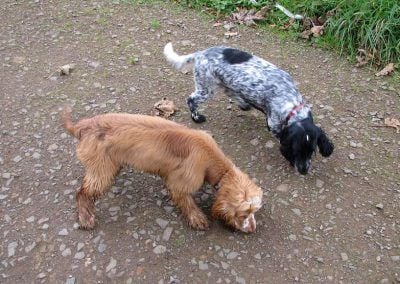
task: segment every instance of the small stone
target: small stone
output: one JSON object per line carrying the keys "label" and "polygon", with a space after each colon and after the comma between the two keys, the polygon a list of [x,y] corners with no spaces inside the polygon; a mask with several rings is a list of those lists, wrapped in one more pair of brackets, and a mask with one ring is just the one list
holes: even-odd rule
{"label": "small stone", "polygon": [[2,178],[6,179],[10,179],[11,177],[11,173],[3,173],[2,176]]}
{"label": "small stone", "polygon": [[101,253],[105,251],[107,247],[107,245],[103,243],[100,243],[98,246],[98,251]]}
{"label": "small stone", "polygon": [[137,218],[135,217],[128,217],[126,222],[129,223],[135,220]]}
{"label": "small stone", "polygon": [[15,255],[15,250],[18,245],[18,243],[16,242],[12,242],[8,244],[8,257],[11,257]]}
{"label": "small stone", "polygon": [[322,263],[324,263],[324,259],[321,257],[316,257],[317,262]]}
{"label": "small stone", "polygon": [[55,150],[58,149],[58,145],[56,144],[52,144],[47,148],[48,152],[49,150],[50,152]]}
{"label": "small stone", "polygon": [[342,261],[348,261],[348,255],[347,254],[343,252],[344,253],[340,253],[340,254]]}
{"label": "small stone", "polygon": [[207,270],[208,268],[208,264],[202,261],[200,261],[198,262],[199,266],[199,269],[202,270]]}
{"label": "small stone", "polygon": [[42,227],[40,227],[44,230],[47,230],[49,227],[50,226],[46,223],[45,225],[44,223]]}
{"label": "small stone", "polygon": [[353,141],[350,141],[350,146],[354,148],[358,147],[357,146],[357,143]]}
{"label": "small stone", "polygon": [[169,223],[169,221],[159,218],[158,219],[157,217],[156,222],[162,229],[165,229]]}
{"label": "small stone", "polygon": [[85,253],[83,252],[77,252],[74,257],[75,259],[79,259],[79,260],[84,258],[85,257]]}
{"label": "small stone", "polygon": [[382,203],[379,203],[374,206],[378,209],[383,210],[384,206]]}
{"label": "small stone", "polygon": [[63,257],[66,257],[71,255],[72,253],[70,248],[66,248],[66,249],[61,252],[63,253],[61,253]]}
{"label": "small stone", "polygon": [[221,265],[224,270],[228,269],[229,268],[229,264],[225,262],[221,261]]}
{"label": "small stone", "polygon": [[165,246],[161,245],[157,245],[153,250],[154,253],[157,254],[161,254],[165,253],[167,249],[166,248]]}
{"label": "small stone", "polygon": [[277,186],[276,190],[280,192],[284,192],[284,193],[288,192],[289,189],[289,185],[287,184],[282,184],[278,186]]}
{"label": "small stone", "polygon": [[45,217],[46,218],[42,218],[38,220],[38,224],[41,224],[45,222],[49,221],[49,218]]}
{"label": "small stone", "polygon": [[21,161],[22,159],[22,157],[18,155],[19,156],[14,157],[13,160],[13,161],[17,163]]}
{"label": "small stone", "polygon": [[109,210],[111,212],[115,212],[120,211],[120,206],[113,206],[115,207],[110,207]]}
{"label": "small stone", "polygon": [[71,277],[67,279],[65,283],[66,284],[75,284],[76,282],[76,281],[75,277]]}
{"label": "small stone", "polygon": [[26,220],[28,223],[31,223],[35,221],[35,217],[33,216],[28,217]]}
{"label": "small stone", "polygon": [[67,236],[68,234],[68,230],[65,228],[61,230],[58,232],[58,235],[63,236]]}
{"label": "small stone", "polygon": [[298,240],[297,239],[297,236],[293,234],[290,234],[289,236],[289,240],[294,241]]}
{"label": "small stone", "polygon": [[316,187],[318,188],[322,188],[324,184],[324,181],[320,180],[321,179],[316,179]]}
{"label": "small stone", "polygon": [[265,143],[265,147],[269,149],[273,148],[275,144],[272,140],[270,140]]}
{"label": "small stone", "polygon": [[251,140],[250,143],[251,145],[256,146],[260,144],[258,143],[260,143],[258,138],[255,138]]}
{"label": "small stone", "polygon": [[231,260],[236,258],[239,254],[237,252],[233,252],[233,251],[229,253],[228,253],[226,257],[228,260]]}
{"label": "small stone", "polygon": [[46,273],[42,272],[38,274],[37,277],[38,279],[42,279],[46,277]]}
{"label": "small stone", "polygon": [[396,256],[391,256],[391,260],[396,262],[399,261],[400,261],[400,255],[394,255]]}
{"label": "small stone", "polygon": [[301,216],[301,212],[300,209],[294,208],[292,209],[291,209],[293,213],[297,215],[297,216]]}
{"label": "small stone", "polygon": [[36,159],[40,159],[41,155],[39,153],[35,152],[32,154],[32,158]]}
{"label": "small stone", "polygon": [[36,242],[33,242],[32,244],[25,247],[25,252],[28,253],[31,251],[32,251],[32,249],[36,247]]}
{"label": "small stone", "polygon": [[79,251],[84,247],[84,243],[80,242],[79,242],[77,246],[77,251]]}
{"label": "small stone", "polygon": [[106,271],[107,273],[112,270],[116,266],[117,262],[112,256],[110,260],[110,261],[106,268]]}
{"label": "small stone", "polygon": [[350,160],[354,160],[355,159],[355,155],[352,153],[351,152],[348,156]]}
{"label": "small stone", "polygon": [[172,227],[167,227],[164,231],[162,236],[162,240],[168,242],[171,236],[173,229]]}
{"label": "small stone", "polygon": [[260,260],[261,259],[261,255],[262,254],[258,253],[254,255],[254,258]]}

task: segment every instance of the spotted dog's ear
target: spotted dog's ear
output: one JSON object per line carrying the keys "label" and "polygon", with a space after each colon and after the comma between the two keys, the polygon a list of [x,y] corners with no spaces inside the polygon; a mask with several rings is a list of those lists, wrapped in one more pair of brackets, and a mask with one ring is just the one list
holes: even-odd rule
{"label": "spotted dog's ear", "polygon": [[317,143],[319,150],[320,154],[325,157],[327,157],[331,155],[334,149],[334,145],[326,135],[323,130],[319,128],[318,138],[317,139]]}

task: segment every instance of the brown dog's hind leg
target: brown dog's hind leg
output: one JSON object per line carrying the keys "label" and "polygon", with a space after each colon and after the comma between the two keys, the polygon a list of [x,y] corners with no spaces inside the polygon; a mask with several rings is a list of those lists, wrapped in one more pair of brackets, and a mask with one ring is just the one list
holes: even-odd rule
{"label": "brown dog's hind leg", "polygon": [[110,186],[113,181],[115,176],[119,169],[114,167],[110,165],[111,166],[94,169],[93,167],[87,170],[81,187],[77,190],[76,194],[78,221],[82,229],[93,229],[95,224],[94,205],[96,199],[105,193],[105,192]]}

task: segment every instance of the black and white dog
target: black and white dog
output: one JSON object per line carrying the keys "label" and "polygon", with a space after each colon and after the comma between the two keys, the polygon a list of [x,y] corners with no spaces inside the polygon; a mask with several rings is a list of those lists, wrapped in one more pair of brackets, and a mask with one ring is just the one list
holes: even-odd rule
{"label": "black and white dog", "polygon": [[168,43],[164,49],[164,54],[167,60],[175,68],[179,70],[185,70],[189,67],[193,67],[195,86],[195,91],[188,97],[187,102],[191,112],[191,116],[194,121],[200,123],[206,120],[205,116],[199,113],[198,108],[200,104],[212,97],[218,87],[223,87],[229,97],[236,101],[241,110],[248,110],[253,107],[263,112],[266,116],[268,129],[280,140],[280,150],[283,155],[300,174],[307,174],[311,164],[311,158],[317,147],[322,156],[327,157],[332,154],[334,146],[322,130],[314,124],[310,107],[304,104],[303,99],[296,87],[291,76],[274,65],[260,58],[243,51],[227,47],[214,47],[186,55],[178,55],[173,49],[172,44]]}

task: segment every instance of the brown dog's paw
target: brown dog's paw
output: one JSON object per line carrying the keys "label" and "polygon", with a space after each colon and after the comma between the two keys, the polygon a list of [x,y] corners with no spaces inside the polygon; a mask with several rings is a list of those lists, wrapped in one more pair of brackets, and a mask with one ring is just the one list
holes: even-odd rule
{"label": "brown dog's paw", "polygon": [[80,226],[80,228],[86,230],[90,230],[94,228],[95,224],[95,217],[93,214],[85,213],[78,213],[78,222]]}
{"label": "brown dog's paw", "polygon": [[207,219],[205,215],[201,214],[195,214],[190,216],[189,217],[189,225],[194,229],[201,230],[205,230],[209,228],[209,224]]}

